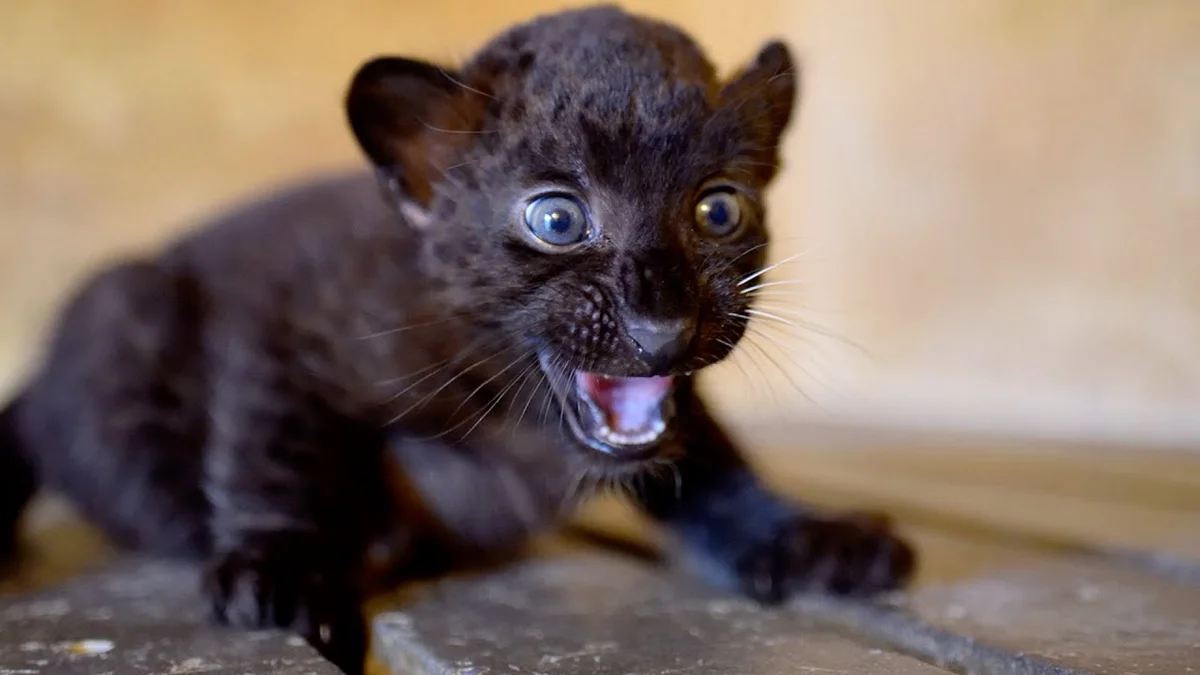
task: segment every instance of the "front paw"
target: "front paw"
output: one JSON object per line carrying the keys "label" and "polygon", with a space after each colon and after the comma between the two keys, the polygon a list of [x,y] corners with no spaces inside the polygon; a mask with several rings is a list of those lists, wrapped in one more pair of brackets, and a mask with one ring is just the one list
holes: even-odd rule
{"label": "front paw", "polygon": [[366,649],[366,636],[358,596],[344,580],[306,565],[305,556],[230,552],[214,558],[204,576],[204,590],[210,602],[214,618],[220,624],[251,630],[276,628],[292,631],[302,636],[326,658],[347,673],[361,673]]}
{"label": "front paw", "polygon": [[754,547],[738,561],[736,571],[744,592],[755,599],[768,604],[778,603],[797,592],[814,591],[843,595],[866,596],[903,588],[910,581],[915,565],[915,555],[912,548],[893,533],[886,519],[876,516],[836,519],[800,517],[789,520],[777,530],[771,538]]}

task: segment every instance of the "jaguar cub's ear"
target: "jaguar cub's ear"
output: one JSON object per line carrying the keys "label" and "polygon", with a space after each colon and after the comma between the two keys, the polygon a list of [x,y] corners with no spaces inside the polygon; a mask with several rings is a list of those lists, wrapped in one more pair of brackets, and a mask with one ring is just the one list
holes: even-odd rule
{"label": "jaguar cub's ear", "polygon": [[460,77],[452,71],[423,61],[399,57],[378,57],[364,64],[355,74],[346,96],[346,115],[359,146],[393,189],[403,212],[414,225],[422,227],[428,223],[427,208],[437,180],[456,155],[470,145],[484,117],[484,94],[463,84]]}
{"label": "jaguar cub's ear", "polygon": [[719,97],[721,104],[740,112],[744,122],[755,130],[761,143],[772,149],[776,149],[792,118],[799,88],[799,72],[787,46],[779,41],[770,41],[762,47],[752,62],[737,73],[722,87]]}

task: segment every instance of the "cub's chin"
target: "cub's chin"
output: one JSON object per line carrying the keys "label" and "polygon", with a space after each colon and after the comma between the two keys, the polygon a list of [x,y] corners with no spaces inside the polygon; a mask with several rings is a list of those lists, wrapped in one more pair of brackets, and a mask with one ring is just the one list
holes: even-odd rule
{"label": "cub's chin", "polygon": [[572,434],[581,444],[600,455],[603,461],[621,464],[646,462],[655,459],[671,431],[675,410],[673,398],[674,378],[670,376],[654,377],[621,377],[574,370],[566,374],[549,366],[549,356],[542,354],[540,361]]}

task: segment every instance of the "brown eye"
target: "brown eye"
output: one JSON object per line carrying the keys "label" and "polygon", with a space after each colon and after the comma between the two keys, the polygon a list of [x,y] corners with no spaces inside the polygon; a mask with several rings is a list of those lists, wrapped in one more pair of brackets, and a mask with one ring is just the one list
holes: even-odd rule
{"label": "brown eye", "polygon": [[726,190],[721,190],[707,193],[697,204],[695,210],[695,220],[702,230],[715,236],[721,237],[729,235],[737,229],[741,221],[741,211],[739,199],[734,192]]}

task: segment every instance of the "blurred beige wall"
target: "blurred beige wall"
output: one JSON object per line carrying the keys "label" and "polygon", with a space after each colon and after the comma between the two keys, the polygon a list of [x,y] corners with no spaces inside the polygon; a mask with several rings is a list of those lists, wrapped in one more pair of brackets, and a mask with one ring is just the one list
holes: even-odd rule
{"label": "blurred beige wall", "polygon": [[[861,346],[861,351],[817,333],[764,322],[743,353],[707,380],[722,407],[747,419],[814,418],[833,421],[1200,445],[1200,3],[1181,1],[787,0],[643,0],[627,6],[681,22],[727,70],[749,57],[767,37],[786,36],[805,61],[805,95],[773,204],[778,258],[804,252],[772,278],[804,282],[772,287],[771,308],[780,317],[818,325]],[[13,385],[34,356],[40,332],[66,290],[98,262],[160,241],[223,203],[284,179],[360,161],[343,124],[339,102],[348,77],[363,59],[380,52],[402,52],[454,62],[503,25],[568,2],[503,2],[152,0],[7,0],[0,10],[0,386]],[[762,376],[779,365],[787,375]]]}

